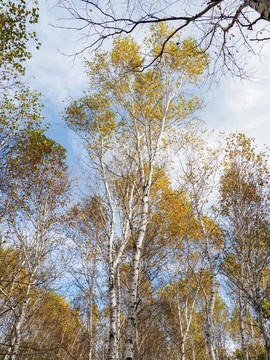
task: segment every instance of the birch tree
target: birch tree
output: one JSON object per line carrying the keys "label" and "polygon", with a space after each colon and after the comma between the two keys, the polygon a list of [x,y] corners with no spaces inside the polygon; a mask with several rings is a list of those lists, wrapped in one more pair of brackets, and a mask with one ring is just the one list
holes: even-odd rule
{"label": "birch tree", "polygon": [[269,360],[270,354],[269,321],[264,314],[264,304],[269,297],[269,246],[268,242],[269,236],[269,168],[266,154],[257,150],[253,141],[242,134],[235,134],[227,139],[226,156],[224,162],[224,171],[221,181],[220,191],[221,195],[221,209],[228,227],[228,248],[224,262],[224,267],[229,280],[237,290],[239,305],[239,325],[241,337],[242,349],[245,359],[248,359],[248,351],[245,336],[245,315],[251,305],[265,345],[265,359]]}
{"label": "birch tree", "polygon": [[[64,149],[48,138],[39,130],[34,130],[16,144],[18,151],[10,157],[9,162],[13,171],[13,184],[16,190],[13,194],[14,198],[13,203],[14,211],[9,214],[6,225],[7,237],[7,244],[19,250],[19,261],[16,267],[24,270],[24,277],[21,286],[19,299],[14,298],[1,287],[2,292],[10,304],[10,308],[13,313],[13,321],[7,336],[7,349],[4,359],[16,360],[22,337],[25,321],[31,297],[31,293],[34,288],[43,283],[46,272],[54,276],[50,270],[55,260],[51,257],[52,253],[58,249],[60,242],[59,227],[61,216],[60,210],[65,207],[70,184],[67,177],[65,161]],[[19,280],[15,272],[14,284]]]}
{"label": "birch tree", "polygon": [[[14,197],[12,194],[11,188],[13,173],[14,169],[9,161],[11,157],[18,155],[16,146],[20,140],[26,137],[29,132],[35,129],[40,129],[42,120],[41,111],[42,107],[39,102],[39,93],[32,91],[25,86],[21,86],[11,94],[4,94],[0,100],[0,168],[1,172],[0,179],[0,191],[1,195],[0,208],[0,224],[7,214],[12,211]],[[13,185],[13,193],[16,192]]]}
{"label": "birch tree", "polygon": [[97,282],[102,288],[102,277],[100,272],[105,270],[103,258],[104,248],[104,232],[101,225],[104,224],[105,219],[102,216],[102,210],[100,206],[99,199],[95,198],[85,198],[79,203],[73,206],[67,216],[67,228],[66,232],[68,237],[72,242],[69,247],[71,253],[70,274],[72,277],[72,282],[76,289],[75,301],[76,305],[80,307],[81,315],[85,323],[85,330],[88,346],[88,360],[92,360],[95,353],[95,347],[97,339],[98,313],[99,303],[102,296],[97,288]]}
{"label": "birch tree", "polygon": [[72,358],[80,360],[86,360],[88,357],[88,347],[87,340],[85,336],[85,329],[79,308],[74,308],[70,302],[63,296],[61,296],[54,291],[47,289],[36,289],[31,295],[31,314],[28,313],[27,320],[25,325],[26,331],[23,338],[23,351],[21,350],[18,357],[22,356],[28,359],[50,360],[59,359],[68,360]]}
{"label": "birch tree", "polygon": [[165,55],[158,65],[153,66],[143,73],[134,69],[141,70],[144,64],[143,51],[153,56],[160,51],[164,38],[173,33],[173,29],[168,29],[164,24],[160,24],[145,41],[145,48],[141,49],[130,37],[119,37],[114,41],[112,52],[98,52],[93,61],[88,61],[86,65],[90,80],[91,92],[81,99],[74,102],[67,108],[65,118],[69,126],[80,134],[84,142],[93,171],[102,185],[103,194],[102,198],[107,207],[110,221],[110,227],[107,233],[109,268],[110,323],[110,348],[108,360],[118,359],[117,318],[116,310],[117,306],[115,284],[116,272],[128,242],[132,241],[131,269],[130,273],[126,329],[124,359],[129,360],[134,359],[134,346],[137,314],[139,305],[139,281],[141,256],[149,215],[149,197],[153,182],[153,174],[155,167],[163,161],[166,150],[166,145],[180,126],[201,104],[197,97],[188,98],[185,93],[188,85],[198,83],[207,64],[207,57],[201,54],[193,40],[186,40],[179,46],[172,42],[167,45]]}
{"label": "birch tree", "polygon": [[204,298],[205,334],[210,360],[216,360],[215,349],[215,340],[213,324],[214,309],[218,290],[217,273],[218,267],[217,265],[219,257],[218,253],[222,247],[222,232],[217,222],[214,217],[215,215],[212,209],[211,199],[214,195],[217,184],[216,178],[219,167],[219,151],[208,146],[206,141],[199,135],[194,128],[192,128],[183,139],[184,144],[179,156],[179,181],[180,189],[186,193],[198,224],[198,230],[195,241],[196,245],[202,252],[198,266],[203,274],[202,278],[195,275]]}
{"label": "birch tree", "polygon": [[[171,347],[174,354],[181,360],[185,360],[190,354],[190,347],[187,345],[195,311],[200,301],[199,296],[199,285],[197,280],[200,274],[196,274],[201,256],[200,249],[196,249],[196,241],[194,241],[198,233],[198,224],[195,215],[186,195],[181,191],[174,190],[167,177],[153,186],[159,199],[158,204],[154,207],[155,212],[151,219],[148,228],[156,228],[157,245],[160,249],[155,261],[160,267],[156,274],[155,282],[157,278],[161,286],[155,295],[156,301],[161,309],[159,316],[164,320],[163,328],[167,338],[170,338]],[[158,260],[158,256],[163,258],[163,263]],[[156,244],[151,243],[151,247]],[[148,257],[146,261],[148,264]]]}

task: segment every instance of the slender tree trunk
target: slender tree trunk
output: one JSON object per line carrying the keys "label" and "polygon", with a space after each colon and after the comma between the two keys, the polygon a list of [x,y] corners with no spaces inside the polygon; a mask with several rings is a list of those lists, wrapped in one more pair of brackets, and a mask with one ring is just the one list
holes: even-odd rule
{"label": "slender tree trunk", "polygon": [[[92,360],[93,346],[93,305],[94,287],[94,283],[96,271],[97,262],[97,258],[95,257],[93,265],[93,271],[91,275],[88,272],[88,276],[89,295],[88,314],[87,325],[88,339],[89,345],[88,356],[88,360]],[[97,245],[95,248],[95,252],[97,250],[96,249]]]}
{"label": "slender tree trunk", "polygon": [[117,327],[118,323],[117,311],[116,290],[116,284],[115,269],[111,267],[110,271],[109,282],[109,286],[110,308],[110,324],[109,345],[109,353],[108,360],[118,360],[118,331]]}
{"label": "slender tree trunk", "polygon": [[255,359],[259,358],[258,357],[255,343],[254,330],[254,325],[252,315],[252,310],[250,304],[248,307],[248,310],[250,318],[250,322],[251,336],[252,346],[252,350],[254,358]]}
{"label": "slender tree trunk", "polygon": [[21,341],[22,331],[22,326],[23,326],[26,314],[26,309],[28,305],[30,298],[29,296],[31,287],[32,287],[32,282],[31,284],[32,279],[31,278],[27,286],[26,293],[25,293],[22,305],[18,315],[15,318],[14,326],[13,327],[11,337],[10,345],[7,350],[7,354],[5,355],[3,360],[16,360]]}
{"label": "slender tree trunk", "polygon": [[210,294],[209,298],[206,298],[206,319],[205,323],[206,329],[206,341],[208,349],[209,355],[210,360],[216,360],[215,351],[214,333],[213,328],[213,318],[215,302],[216,298],[217,286],[216,274],[211,252],[208,235],[207,234],[204,227],[203,220],[200,218],[205,241],[205,249],[210,271]]}
{"label": "slender tree trunk", "polygon": [[192,360],[196,360],[195,351],[194,339],[192,337]]}
{"label": "slender tree trunk", "polygon": [[[191,323],[193,316],[193,311],[198,290],[197,288],[197,290],[189,310],[189,315],[188,312],[188,301],[186,300],[185,306],[183,310],[184,310],[184,315],[182,315],[181,311],[181,307],[179,299],[179,291],[177,286],[176,298],[177,300],[178,320],[179,327],[178,325],[180,336],[180,360],[185,360],[186,356],[185,355],[186,350],[185,349],[185,345],[189,331]],[[185,324],[185,330],[184,327],[184,322]]]}
{"label": "slender tree trunk", "polygon": [[89,345],[88,356],[88,360],[92,360],[92,354],[93,342],[92,338],[93,332],[93,305],[92,292],[90,295],[88,310],[89,314],[88,315],[88,322],[87,326],[88,334],[88,341]]}
{"label": "slender tree trunk", "polygon": [[117,339],[118,353],[119,355],[120,337],[120,302],[120,276],[119,265],[117,268],[116,275],[117,293],[117,335],[116,333]]}
{"label": "slender tree trunk", "polygon": [[215,341],[213,327],[213,318],[217,289],[217,281],[216,276],[215,265],[213,259],[213,250],[212,252],[208,231],[206,230],[201,210],[198,206],[196,199],[195,208],[197,212],[201,227],[203,235],[204,244],[203,245],[206,257],[209,265],[210,277],[210,293],[209,297],[202,287],[204,293],[206,305],[205,314],[205,322],[206,338],[206,342],[209,354],[209,360],[216,360],[215,349]]}
{"label": "slender tree trunk", "polygon": [[239,290],[239,326],[240,330],[241,346],[244,357],[244,360],[248,360],[249,358],[248,354],[248,350],[246,342],[245,334],[244,319],[244,308],[243,301],[242,297],[241,290]]}
{"label": "slender tree trunk", "polygon": [[206,324],[205,322],[206,328],[206,341],[208,349],[209,355],[210,360],[215,360],[216,358],[214,348],[214,344],[213,323],[213,317],[214,307],[216,295],[216,277],[214,272],[212,268],[211,270],[210,291],[210,297],[206,302]]}
{"label": "slender tree trunk", "polygon": [[182,340],[180,346],[180,360],[185,360],[185,342],[186,341]]}
{"label": "slender tree trunk", "polygon": [[114,258],[113,253],[113,244],[115,233],[115,208],[113,204],[113,200],[111,190],[109,186],[104,166],[103,154],[100,159],[100,163],[103,182],[105,187],[106,195],[108,201],[111,214],[111,222],[110,226],[108,247],[109,267],[109,292],[110,314],[110,320],[109,343],[109,347],[108,360],[118,360],[118,345],[117,338],[118,340],[117,319],[117,313],[116,290],[116,271],[117,265]]}
{"label": "slender tree trunk", "polygon": [[130,286],[129,290],[128,305],[128,315],[126,331],[125,345],[124,356],[124,360],[134,360],[134,346],[136,331],[137,312],[138,302],[137,300],[138,290],[139,273],[141,256],[143,241],[144,240],[147,223],[148,211],[149,192],[148,187],[143,194],[141,212],[141,219],[137,238],[134,242],[133,249],[133,254],[131,268]]}
{"label": "slender tree trunk", "polygon": [[[244,313],[245,307],[243,301],[243,295],[240,287],[239,289],[239,322],[240,332],[241,346],[244,357],[244,360],[248,360],[249,359],[248,352],[248,347],[247,347],[245,330],[244,321]],[[241,244],[240,251],[241,249],[240,258],[240,286],[244,284],[245,266],[245,257],[246,253],[245,240],[244,236],[241,235],[240,238],[241,241],[240,246]],[[241,229],[241,225],[238,225],[237,228]]]}

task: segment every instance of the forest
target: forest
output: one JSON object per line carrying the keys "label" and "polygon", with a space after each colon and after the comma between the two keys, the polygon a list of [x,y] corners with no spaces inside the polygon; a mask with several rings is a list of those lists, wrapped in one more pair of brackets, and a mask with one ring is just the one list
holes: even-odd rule
{"label": "forest", "polygon": [[[171,22],[161,20],[152,22],[142,41],[136,41],[135,36],[116,31],[110,48],[99,47],[83,61],[89,85],[78,99],[69,98],[60,117],[74,135],[80,150],[80,178],[75,178],[68,164],[64,147],[48,136],[49,126],[43,116],[41,95],[25,82],[25,65],[30,56],[29,43],[34,43],[37,51],[41,45],[34,29],[39,20],[38,1],[0,0],[0,284],[0,360],[270,360],[270,215],[269,150],[241,132],[214,134],[197,115],[205,105],[197,90],[209,75],[213,56],[196,38],[183,36]],[[222,1],[210,1],[207,8],[217,6]],[[267,22],[266,15],[259,15]]]}

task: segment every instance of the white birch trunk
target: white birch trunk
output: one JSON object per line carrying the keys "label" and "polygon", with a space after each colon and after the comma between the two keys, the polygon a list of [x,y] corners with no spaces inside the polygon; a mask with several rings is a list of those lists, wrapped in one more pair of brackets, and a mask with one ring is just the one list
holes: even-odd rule
{"label": "white birch trunk", "polygon": [[22,333],[22,329],[25,319],[26,313],[26,309],[28,305],[30,298],[29,294],[32,286],[32,275],[27,286],[26,293],[25,293],[22,305],[18,315],[15,315],[15,320],[12,331],[10,345],[7,350],[7,354],[4,356],[3,360],[16,360],[21,341]]}
{"label": "white birch trunk", "polygon": [[124,193],[123,198],[128,197],[128,203],[126,204],[127,218],[124,227],[123,237],[119,249],[116,251],[114,244],[115,232],[115,225],[116,221],[115,216],[115,205],[113,195],[113,191],[111,190],[105,169],[103,155],[100,155],[100,170],[101,172],[107,200],[109,205],[111,218],[111,223],[108,238],[109,238],[108,245],[109,271],[109,292],[110,314],[109,346],[108,360],[118,360],[119,358],[120,323],[120,300],[119,269],[119,265],[130,235],[130,222],[132,215],[132,206],[134,190],[134,184]]}
{"label": "white birch trunk", "polygon": [[[129,219],[127,219],[124,235],[124,238],[116,256],[113,261],[112,236],[109,246],[110,269],[109,270],[109,288],[110,310],[110,323],[109,346],[109,351],[108,360],[119,360],[119,351],[120,329],[120,282],[119,265],[122,255],[127,243],[129,236]],[[133,194],[130,199],[129,208],[131,205]],[[131,210],[129,216],[131,216]],[[112,234],[114,237],[114,232]]]}
{"label": "white birch trunk", "polygon": [[92,360],[93,344],[93,298],[94,284],[94,280],[96,268],[96,263],[97,259],[95,259],[94,262],[94,268],[93,273],[91,278],[90,287],[88,310],[87,328],[88,338],[89,347],[88,354],[88,360]]}
{"label": "white birch trunk", "polygon": [[[114,258],[113,253],[113,244],[115,233],[115,207],[113,203],[113,199],[109,183],[107,178],[102,155],[101,154],[100,161],[100,167],[106,194],[107,200],[109,204],[111,219],[109,234],[108,248],[109,268],[109,292],[110,314],[110,319],[109,342],[109,347],[108,360],[118,360],[117,327],[117,314],[116,291],[116,267]],[[102,148],[102,153],[103,155],[103,146]]]}
{"label": "white birch trunk", "polygon": [[191,300],[191,304],[188,315],[188,300],[186,300],[184,311],[184,315],[182,315],[181,311],[181,307],[179,299],[179,294],[178,285],[177,287],[177,291],[176,296],[177,300],[178,320],[179,325],[180,341],[180,360],[185,360],[185,346],[190,327],[193,316],[193,311],[195,304],[196,298],[198,291],[198,287],[194,298],[192,302]]}
{"label": "white birch trunk", "polygon": [[212,260],[213,255],[210,248],[209,240],[208,235],[204,226],[204,223],[200,212],[197,210],[200,221],[203,234],[205,243],[205,251],[207,259],[209,264],[210,276],[210,296],[208,297],[205,292],[206,308],[205,324],[206,332],[206,341],[210,360],[216,360],[215,351],[214,333],[213,328],[213,316],[217,290],[217,283],[216,276],[213,259]]}
{"label": "white birch trunk", "polygon": [[117,335],[117,342],[118,348],[119,350],[120,342],[120,307],[120,274],[119,267],[118,265],[116,275],[117,293],[117,328],[117,332],[116,337]]}
{"label": "white birch trunk", "polygon": [[[177,299],[178,317],[179,326],[180,340],[180,360],[185,360],[185,337],[184,333],[183,328],[183,323],[181,314],[180,305],[178,299]],[[186,332],[185,332],[186,335],[188,333]]]}
{"label": "white birch trunk", "polygon": [[138,236],[134,243],[133,249],[133,253],[130,283],[128,302],[128,315],[125,341],[124,360],[134,360],[134,345],[136,333],[137,307],[138,306],[137,299],[138,286],[141,255],[142,247],[147,225],[149,193],[149,185],[145,190],[142,200],[141,219],[139,229]]}
{"label": "white birch trunk", "polygon": [[92,342],[93,334],[93,318],[92,295],[89,300],[89,307],[88,312],[89,310],[88,321],[88,339],[89,345],[88,356],[88,360],[92,360],[93,340]]}
{"label": "white birch trunk", "polygon": [[194,339],[192,337],[192,360],[196,360],[195,351]]}
{"label": "white birch trunk", "polygon": [[[241,288],[239,290],[239,322],[240,332],[241,346],[244,357],[244,360],[248,360],[249,359],[248,352],[248,347],[247,347],[245,330],[244,321],[244,310],[245,310]],[[245,246],[245,239],[241,234],[240,238],[241,242],[241,250],[240,267],[241,265],[240,272],[240,285],[244,284],[245,260],[246,249]],[[241,225],[236,226],[240,229],[241,229]]]}
{"label": "white birch trunk", "polygon": [[216,295],[216,276],[213,270],[214,269],[211,269],[210,292],[210,297],[206,302],[206,324],[205,322],[206,328],[206,340],[209,353],[209,356],[210,360],[215,360],[216,358],[214,348],[214,344],[213,323],[213,317],[214,307]]}
{"label": "white birch trunk", "polygon": [[169,96],[167,102],[163,117],[160,123],[160,131],[156,134],[154,142],[151,132],[144,134],[146,139],[147,149],[143,151],[147,151],[149,159],[149,172],[145,178],[145,164],[142,158],[141,137],[139,130],[135,127],[136,135],[136,148],[138,152],[138,160],[142,193],[140,213],[140,222],[138,231],[138,235],[133,244],[133,250],[131,267],[130,284],[128,299],[128,316],[125,337],[124,360],[134,360],[134,344],[136,340],[136,326],[138,301],[137,301],[140,266],[142,248],[146,230],[148,218],[149,200],[149,196],[152,183],[152,179],[154,166],[157,155],[160,148],[161,139],[164,131],[167,113],[173,96]]}
{"label": "white birch trunk", "polygon": [[250,305],[249,304],[248,309],[250,320],[250,327],[251,333],[252,349],[253,355],[256,360],[257,358],[258,357],[255,343],[254,328],[254,324],[252,316],[252,310]]}
{"label": "white birch trunk", "polygon": [[239,326],[240,330],[241,346],[244,357],[244,360],[248,360],[249,358],[248,354],[248,350],[246,342],[245,334],[244,319],[244,308],[242,296],[241,291],[239,291]]}
{"label": "white birch trunk", "polygon": [[115,271],[112,267],[110,270],[109,282],[109,286],[110,308],[110,324],[109,345],[109,353],[108,360],[118,360],[118,325],[117,307],[116,294],[116,284]]}

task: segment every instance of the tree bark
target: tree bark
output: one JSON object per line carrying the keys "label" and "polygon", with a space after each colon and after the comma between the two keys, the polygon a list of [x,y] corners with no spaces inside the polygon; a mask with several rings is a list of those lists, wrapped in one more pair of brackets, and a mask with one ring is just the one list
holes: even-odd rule
{"label": "tree bark", "polygon": [[213,255],[210,247],[209,238],[206,230],[204,224],[201,214],[198,212],[204,239],[205,243],[205,251],[208,263],[209,263],[210,277],[210,294],[208,298],[206,295],[206,316],[205,320],[206,332],[206,341],[208,349],[209,355],[210,360],[216,360],[215,351],[214,337],[213,324],[213,316],[217,290],[217,284],[215,268],[213,260]]}
{"label": "tree bark", "polygon": [[259,13],[262,18],[268,21],[270,21],[270,1],[268,0],[247,0],[243,1],[249,6]]}
{"label": "tree bark", "polygon": [[30,290],[33,284],[32,283],[32,278],[30,278],[22,304],[21,308],[18,315],[15,318],[15,320],[11,335],[11,338],[10,345],[8,348],[7,353],[4,357],[3,360],[16,360],[21,341],[22,333],[22,326],[23,326],[26,314],[26,309],[28,305],[30,298],[29,293],[30,295]]}
{"label": "tree bark", "polygon": [[244,360],[248,360],[249,359],[248,352],[245,335],[244,320],[244,309],[242,295],[240,289],[239,294],[239,322],[240,334],[242,351],[244,356]]}
{"label": "tree bark", "polygon": [[213,269],[211,269],[210,292],[210,297],[206,302],[206,324],[205,322],[206,328],[206,339],[209,355],[210,360],[216,360],[216,358],[214,348],[214,344],[213,323],[213,317],[214,307],[216,295],[216,276]]}
{"label": "tree bark", "polygon": [[144,192],[142,200],[141,215],[141,219],[137,238],[134,242],[133,251],[132,263],[131,268],[131,273],[129,293],[128,302],[128,318],[127,323],[125,345],[124,356],[124,360],[134,360],[134,346],[136,331],[137,310],[138,304],[137,297],[138,293],[138,289],[139,273],[141,257],[142,247],[146,229],[148,212],[149,191],[148,186]]}
{"label": "tree bark", "polygon": [[[180,336],[180,360],[185,360],[186,357],[185,354],[186,351],[185,346],[191,323],[193,316],[193,311],[195,304],[198,288],[197,289],[196,294],[191,302],[191,304],[188,315],[188,301],[187,299],[185,303],[184,314],[182,317],[181,310],[181,305],[179,299],[179,291],[177,286],[176,296],[178,315],[178,321],[179,327],[178,325]],[[184,322],[186,326],[184,330]]]}
{"label": "tree bark", "polygon": [[97,259],[95,257],[93,267],[93,272],[91,275],[91,281],[88,280],[89,290],[89,294],[88,313],[87,325],[88,341],[89,345],[88,354],[88,360],[92,360],[93,344],[93,307],[94,279],[95,276]]}
{"label": "tree bark", "polygon": [[110,324],[109,345],[109,353],[108,360],[118,360],[118,331],[117,327],[118,323],[117,309],[116,292],[116,279],[114,267],[110,269],[109,283],[109,287],[110,307]]}

